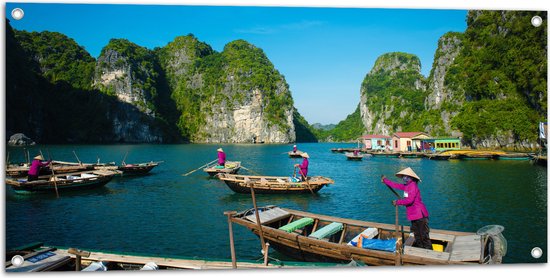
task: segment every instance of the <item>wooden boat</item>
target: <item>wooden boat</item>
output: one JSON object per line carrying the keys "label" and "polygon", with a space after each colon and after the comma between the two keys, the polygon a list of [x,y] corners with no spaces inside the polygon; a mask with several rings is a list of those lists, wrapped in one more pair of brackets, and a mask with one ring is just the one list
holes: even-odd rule
{"label": "wooden boat", "polygon": [[[44,246],[43,243],[37,242],[11,250],[6,250],[6,259],[11,261],[6,261],[5,268],[5,272],[35,272],[58,271],[75,271],[77,263],[77,254],[81,257],[79,271],[85,271],[95,264],[101,264],[106,267],[94,270],[97,271],[128,270],[157,270],[202,269],[233,269],[231,260],[202,259],[194,257],[192,258],[187,258],[179,256],[172,258],[153,255],[134,253],[127,253],[121,254],[114,252],[99,250],[79,250],[75,248],[55,247]],[[254,260],[238,260],[236,263],[237,269],[260,269],[295,268],[329,267],[344,266],[339,264],[329,263],[319,263],[284,261],[269,261],[267,266],[262,262]],[[18,266],[12,264],[11,259],[17,255],[22,256],[26,260],[22,265]],[[156,266],[156,268],[147,268],[148,265]]]}
{"label": "wooden boat", "polygon": [[222,173],[227,174],[236,174],[239,170],[241,167],[241,162],[239,161],[229,161],[225,163],[225,166],[226,167],[222,168],[216,164],[216,165],[208,167],[203,169],[203,171],[207,172],[212,177]]}
{"label": "wooden boat", "polygon": [[460,159],[467,160],[492,160],[494,155],[492,154],[486,153],[488,154],[482,153],[471,153],[469,154],[464,154],[460,155]]}
{"label": "wooden boat", "polygon": [[403,152],[399,154],[400,159],[401,158],[421,158],[425,155],[423,153],[415,152]]}
{"label": "wooden boat", "polygon": [[399,157],[400,153],[394,152],[372,152],[371,154],[375,157],[388,157],[395,158]]}
{"label": "wooden boat", "polygon": [[[58,174],[88,170],[92,170],[94,167],[90,165],[78,164],[66,164],[58,163],[58,161],[54,161],[47,167],[41,167],[39,175],[49,175],[53,172],[51,167],[53,167],[54,173]],[[26,177],[30,168],[30,165],[26,163],[21,163],[19,164],[11,164],[6,167],[6,176],[13,177]]]}
{"label": "wooden boat", "polygon": [[445,154],[436,153],[432,154],[425,154],[425,157],[432,160],[448,160],[453,156],[450,154]]}
{"label": "wooden boat", "polygon": [[499,160],[530,160],[532,156],[526,153],[505,153],[507,154],[499,155],[494,156]]}
{"label": "wooden boat", "polygon": [[[506,241],[502,234],[504,227],[496,225],[483,227],[475,233],[430,229],[430,237],[435,250],[431,250],[413,247],[414,237],[409,227],[404,227],[402,232],[395,233],[395,225],[340,218],[272,206],[258,208],[259,216],[263,238],[276,250],[283,254],[302,261],[346,262],[353,260],[363,262],[368,265],[433,265],[456,264],[500,264],[506,252]],[[232,222],[245,227],[258,236],[260,230],[256,220],[254,208],[234,214],[230,218]]]}
{"label": "wooden boat", "polygon": [[38,180],[32,181],[27,181],[27,178],[16,178],[6,179],[6,184],[10,185],[16,193],[25,194],[39,192],[53,192],[56,190],[63,190],[98,187],[102,186],[109,182],[117,173],[112,171],[94,170],[85,171],[43,176],[39,176]]}
{"label": "wooden boat", "polygon": [[124,164],[120,166],[117,167],[117,170],[121,171],[123,175],[143,175],[149,173],[154,167],[158,166],[158,165],[163,162],[155,162],[151,161],[151,162],[132,164]]}
{"label": "wooden boat", "polygon": [[288,152],[288,156],[291,158],[300,158],[303,153],[302,151],[297,150],[296,152],[290,151]]}
{"label": "wooden boat", "polygon": [[290,180],[290,177],[262,176],[237,175],[229,174],[219,174],[218,176],[220,180],[224,181],[231,190],[238,193],[250,193],[250,187],[254,186],[254,192],[260,194],[293,194],[317,192],[326,185],[335,183],[332,179],[320,176],[308,177],[307,182],[299,181],[295,182]]}
{"label": "wooden boat", "polygon": [[363,154],[354,155],[354,153],[352,152],[346,152],[345,155],[346,156],[348,160],[358,160],[358,161],[362,160],[365,155]]}

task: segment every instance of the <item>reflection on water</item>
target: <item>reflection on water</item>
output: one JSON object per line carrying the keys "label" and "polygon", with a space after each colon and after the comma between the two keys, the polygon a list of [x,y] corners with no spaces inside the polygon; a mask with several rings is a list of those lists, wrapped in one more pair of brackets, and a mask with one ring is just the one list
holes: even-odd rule
{"label": "reflection on water", "polygon": [[[61,191],[58,199],[54,194],[28,195],[17,195],[6,186],[6,248],[13,247],[37,241],[52,245],[124,252],[136,252],[168,256],[172,255],[192,257],[230,259],[226,217],[222,213],[231,210],[240,211],[252,207],[251,195],[233,193],[223,182],[211,178],[200,169],[187,177],[181,176],[215,159],[218,145],[52,145],[29,148],[30,155],[47,150],[58,160],[75,161],[74,150],[82,162],[110,161],[132,163],[155,161],[164,161],[147,175],[117,177],[104,187],[79,191]],[[508,252],[504,263],[513,263],[546,261],[546,252],[539,261],[530,257],[530,250],[537,246],[547,251],[547,168],[531,164],[527,161],[437,161],[425,159],[409,159],[369,157],[359,161],[350,161],[342,154],[330,152],[331,147],[354,147],[354,144],[298,144],[298,148],[310,154],[310,175],[322,175],[334,179],[336,183],[320,190],[315,197],[310,194],[288,195],[257,195],[258,206],[274,205],[340,217],[387,223],[394,223],[395,211],[390,202],[396,197],[380,181],[380,176],[385,175],[395,181],[399,180],[393,174],[406,167],[412,167],[423,181],[419,184],[423,199],[430,213],[430,224],[432,228],[475,232],[484,225],[499,224],[505,227],[504,234],[508,241]],[[293,145],[221,145],[230,160],[241,161],[246,168],[265,175],[292,176],[294,164],[300,163],[302,159],[290,159],[287,154]],[[258,239],[244,228],[234,225],[237,257],[241,259],[255,259],[261,256]],[[11,162],[24,161],[23,148],[8,148]],[[404,208],[400,208],[399,222],[408,225]],[[244,168],[239,173],[248,173]]]}

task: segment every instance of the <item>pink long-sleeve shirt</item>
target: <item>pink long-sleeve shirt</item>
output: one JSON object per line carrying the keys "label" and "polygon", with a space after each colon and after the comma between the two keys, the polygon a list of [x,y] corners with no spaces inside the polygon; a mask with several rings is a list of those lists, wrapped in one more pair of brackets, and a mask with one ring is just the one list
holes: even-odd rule
{"label": "pink long-sleeve shirt", "polygon": [[304,175],[302,176],[307,177],[308,171],[308,167],[309,163],[307,158],[304,158],[303,162],[301,163],[299,167],[300,167],[300,172]]}
{"label": "pink long-sleeve shirt", "polygon": [[226,160],[226,156],[224,152],[218,152],[218,164],[220,165],[224,164]]}
{"label": "pink long-sleeve shirt", "polygon": [[28,172],[28,175],[31,175],[38,176],[39,174],[40,167],[44,167],[49,165],[51,163],[49,162],[44,162],[44,163],[37,159],[36,159],[32,161],[30,168]]}
{"label": "pink long-sleeve shirt", "polygon": [[421,194],[417,184],[415,181],[411,180],[406,184],[402,184],[394,182],[384,177],[383,183],[393,188],[399,189],[404,191],[404,198],[396,201],[397,205],[405,206],[406,208],[407,219],[410,221],[417,220],[429,216],[427,209],[425,205],[422,201]]}

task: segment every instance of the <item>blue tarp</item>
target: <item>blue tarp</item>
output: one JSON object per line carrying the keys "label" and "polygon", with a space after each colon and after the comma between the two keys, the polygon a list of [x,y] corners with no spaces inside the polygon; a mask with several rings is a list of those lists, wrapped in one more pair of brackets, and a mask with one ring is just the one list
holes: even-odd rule
{"label": "blue tarp", "polygon": [[[373,239],[363,238],[362,241],[362,245],[361,247],[365,249],[371,249],[384,251],[395,252],[395,247],[397,239],[389,239],[385,240],[381,239]],[[358,246],[356,242],[352,242],[353,247],[354,246]]]}

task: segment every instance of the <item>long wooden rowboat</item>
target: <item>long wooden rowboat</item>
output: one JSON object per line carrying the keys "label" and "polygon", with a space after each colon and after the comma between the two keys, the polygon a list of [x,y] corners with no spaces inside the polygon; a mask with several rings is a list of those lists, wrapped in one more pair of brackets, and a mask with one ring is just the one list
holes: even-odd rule
{"label": "long wooden rowboat", "polygon": [[208,173],[212,177],[217,175],[220,174],[236,174],[239,170],[241,167],[241,162],[239,161],[229,161],[225,163],[225,167],[221,168],[220,166],[216,165],[210,167],[204,168],[204,171]]}
{"label": "long wooden rowboat", "polygon": [[290,151],[288,152],[288,156],[291,158],[300,158],[303,153],[302,151],[297,150],[296,152]]}
{"label": "long wooden rowboat", "polygon": [[371,154],[376,157],[390,157],[395,158],[399,157],[400,153],[388,152],[372,152]]}
{"label": "long wooden rowboat", "polygon": [[[431,250],[413,247],[414,239],[409,227],[403,227],[403,233],[399,232],[396,240],[395,225],[340,218],[272,206],[258,208],[262,232],[264,240],[280,253],[302,261],[347,262],[352,260],[361,261],[368,265],[433,265],[456,264],[500,264],[506,252],[506,240],[502,235],[503,227],[496,225],[484,227],[475,233],[430,229],[430,237],[435,248],[442,251]],[[256,223],[254,208],[231,215],[231,221],[247,228],[259,236],[259,227]],[[388,244],[394,248],[388,250]],[[386,245],[385,249],[380,247]]]}
{"label": "long wooden rowboat", "polygon": [[320,176],[308,177],[307,182],[302,181],[296,182],[292,182],[289,177],[263,176],[236,175],[230,174],[220,174],[218,176],[220,180],[224,181],[231,190],[238,193],[250,193],[250,187],[254,185],[254,192],[260,194],[293,194],[317,192],[326,185],[335,183],[332,179]]}
{"label": "long wooden rowboat", "polygon": [[158,166],[161,162],[151,162],[153,161],[145,163],[129,164],[125,164],[120,166],[118,166],[117,170],[121,171],[124,175],[143,175],[149,173],[154,167]]}
{"label": "long wooden rowboat", "polygon": [[[93,271],[152,270],[152,268],[145,268],[152,263],[157,266],[157,270],[203,269],[233,269],[231,260],[223,259],[203,259],[195,257],[186,257],[180,256],[168,257],[148,254],[132,253],[119,253],[102,250],[80,250],[76,248],[72,248],[53,246],[44,246],[42,242],[37,242],[22,246],[12,250],[6,250],[5,272],[29,272],[70,271],[74,273],[78,260],[76,256],[77,254],[82,256],[80,260],[80,269],[89,270],[95,262],[96,266],[99,262],[105,267],[97,268]],[[318,263],[287,261],[269,261],[269,265],[253,260],[237,260],[236,265],[237,269],[264,269],[287,268],[295,269],[299,268],[342,267],[347,265],[328,263]],[[10,259],[17,255],[21,256],[25,259],[21,265],[14,265]]]}
{"label": "long wooden rowboat", "polygon": [[345,156],[346,156],[348,160],[362,160],[364,156],[363,154],[353,155],[355,154],[347,152],[346,154],[345,152]]}
{"label": "long wooden rowboat", "polygon": [[6,184],[10,185],[16,193],[23,194],[42,192],[53,192],[56,190],[64,190],[86,188],[99,187],[104,185],[113,179],[113,177],[118,173],[111,171],[92,170],[88,171],[76,172],[61,174],[57,174],[53,176],[40,176],[36,181],[27,181],[27,178],[21,179],[6,179]]}
{"label": "long wooden rowboat", "polygon": [[[54,172],[59,174],[64,173],[75,172],[79,171],[92,170],[94,166],[86,165],[77,165],[79,164],[72,165],[55,163],[54,161],[47,167],[41,167],[39,175],[51,175],[51,167],[53,167]],[[23,177],[27,176],[30,166],[27,164],[11,164],[6,167],[6,176],[13,177]]]}

